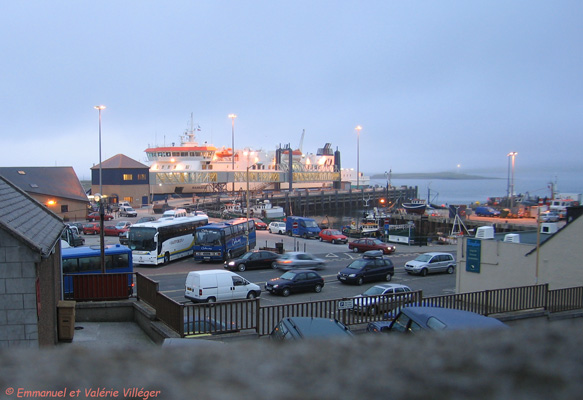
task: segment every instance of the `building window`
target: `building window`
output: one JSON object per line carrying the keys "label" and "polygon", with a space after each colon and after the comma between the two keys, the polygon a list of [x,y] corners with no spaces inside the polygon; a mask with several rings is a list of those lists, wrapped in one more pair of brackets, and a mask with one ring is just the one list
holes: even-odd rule
{"label": "building window", "polygon": [[133,204],[133,197],[125,197],[124,196],[123,201],[125,201],[131,204],[132,202]]}
{"label": "building window", "polygon": [[69,205],[61,205],[61,213],[65,213],[69,211],[68,206]]}
{"label": "building window", "polygon": [[138,174],[138,180],[140,181],[144,181],[148,178],[146,178],[146,174]]}
{"label": "building window", "polygon": [[131,174],[123,174],[123,180],[125,181],[129,181],[133,180],[133,175]]}

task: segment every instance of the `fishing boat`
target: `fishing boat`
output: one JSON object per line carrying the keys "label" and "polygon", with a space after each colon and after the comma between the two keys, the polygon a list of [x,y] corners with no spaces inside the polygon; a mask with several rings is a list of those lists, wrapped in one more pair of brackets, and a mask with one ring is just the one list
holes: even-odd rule
{"label": "fishing boat", "polygon": [[421,199],[415,199],[410,202],[406,203],[402,203],[402,208],[405,209],[406,213],[409,214],[415,214],[422,215],[425,213],[427,206],[425,200]]}

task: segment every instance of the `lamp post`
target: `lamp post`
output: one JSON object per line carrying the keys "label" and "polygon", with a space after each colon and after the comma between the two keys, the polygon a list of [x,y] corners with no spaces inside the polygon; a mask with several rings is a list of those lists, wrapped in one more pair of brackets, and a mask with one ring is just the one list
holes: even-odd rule
{"label": "lamp post", "polygon": [[228,118],[230,118],[232,122],[232,162],[233,182],[233,196],[235,196],[235,194],[234,167],[235,148],[234,141],[234,121],[237,116],[236,114],[230,114],[229,113]]}
{"label": "lamp post", "polygon": [[101,142],[101,111],[107,108],[103,105],[94,106],[94,108],[98,110],[99,116],[99,187],[100,185],[99,193],[103,193],[102,184],[102,167],[101,163],[102,163]]}
{"label": "lamp post", "polygon": [[99,193],[94,194],[94,199],[98,204],[99,208],[100,222],[100,262],[101,272],[104,273],[106,272],[105,265],[105,260],[104,237],[104,217],[103,196]]}
{"label": "lamp post", "polygon": [[106,107],[103,105],[94,106],[94,108],[98,110],[99,118],[99,188],[99,192],[93,197],[98,203],[99,207],[100,221],[100,256],[101,272],[104,273],[106,272],[105,267],[105,261],[104,238],[104,213],[102,181],[102,161],[101,138],[101,113]]}
{"label": "lamp post", "polygon": [[510,207],[512,210],[514,203],[514,174],[515,160],[515,156],[519,153],[515,152],[511,152],[508,154],[509,159],[509,174],[510,172],[510,161],[511,159],[512,168],[511,182],[509,178],[509,189]]}
{"label": "lamp post", "polygon": [[357,132],[357,191],[359,188],[359,174],[360,176],[359,169],[359,140],[360,132],[362,129],[363,128],[359,125],[355,128]]}

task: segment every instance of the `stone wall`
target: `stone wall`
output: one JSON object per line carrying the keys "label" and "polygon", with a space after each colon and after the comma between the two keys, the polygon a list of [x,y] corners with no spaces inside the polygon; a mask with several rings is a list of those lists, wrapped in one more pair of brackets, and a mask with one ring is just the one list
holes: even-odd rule
{"label": "stone wall", "polygon": [[15,346],[34,347],[38,346],[38,335],[36,293],[36,263],[40,255],[34,253],[27,247],[3,230],[0,230],[0,347]]}

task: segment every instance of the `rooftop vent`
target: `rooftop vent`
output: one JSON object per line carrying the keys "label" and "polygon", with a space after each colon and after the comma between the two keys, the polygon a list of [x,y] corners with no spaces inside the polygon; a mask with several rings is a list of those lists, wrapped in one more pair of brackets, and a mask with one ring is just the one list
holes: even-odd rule
{"label": "rooftop vent", "polygon": [[518,234],[506,234],[503,241],[506,242],[516,243],[520,243],[520,235]]}
{"label": "rooftop vent", "polygon": [[558,224],[556,223],[543,223],[541,224],[540,233],[549,234],[553,234],[557,232],[558,230]]}
{"label": "rooftop vent", "polygon": [[494,227],[492,226],[484,226],[478,228],[475,237],[481,239],[494,239]]}

